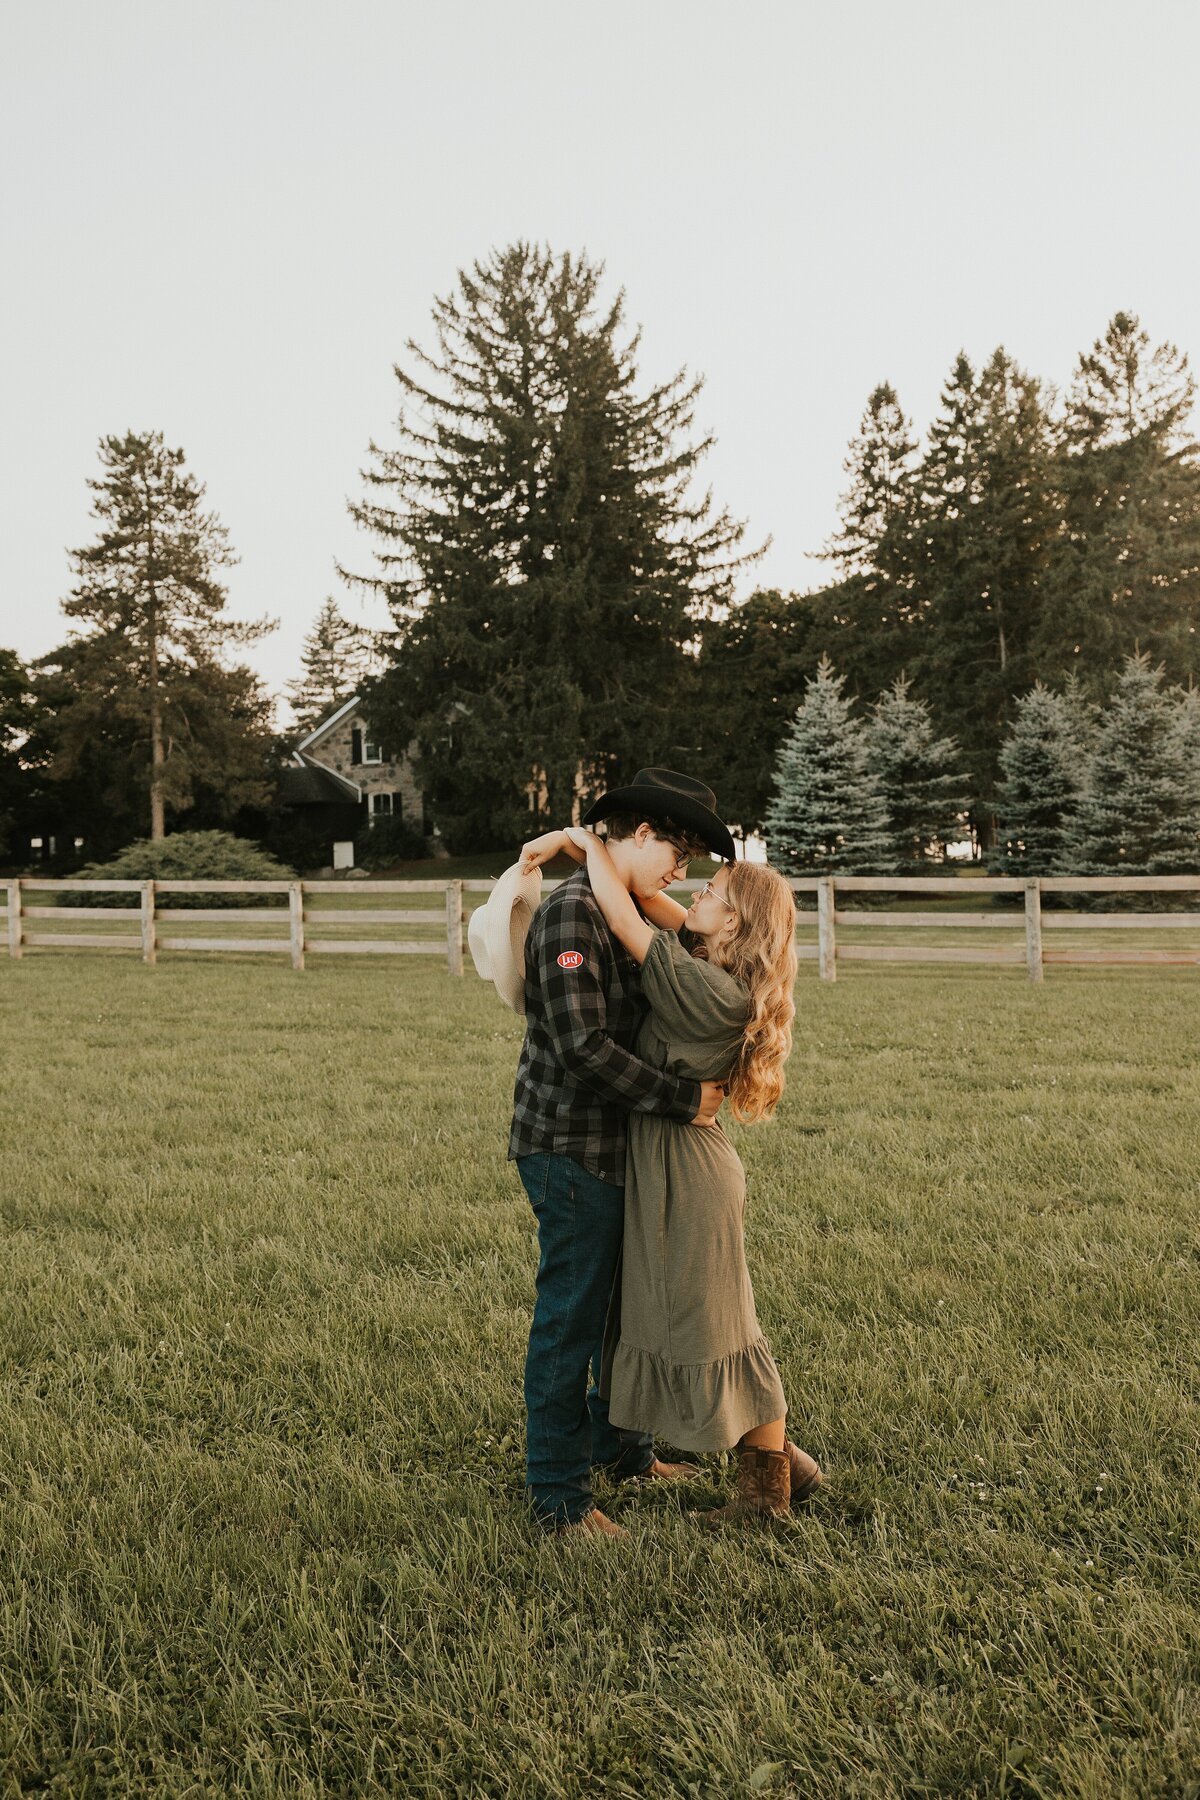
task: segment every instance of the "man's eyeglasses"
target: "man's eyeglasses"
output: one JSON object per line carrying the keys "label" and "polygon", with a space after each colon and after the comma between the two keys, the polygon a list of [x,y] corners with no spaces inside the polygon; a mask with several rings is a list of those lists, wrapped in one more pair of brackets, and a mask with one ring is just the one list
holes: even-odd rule
{"label": "man's eyeglasses", "polygon": [[737,911],[730,904],[723,894],[719,893],[715,888],[711,880],[702,885],[696,892],[694,898],[698,901],[710,895],[732,912]]}
{"label": "man's eyeglasses", "polygon": [[687,869],[696,852],[670,839],[664,838],[663,842],[676,853],[676,858],[671,867],[671,873],[681,872],[686,876]]}

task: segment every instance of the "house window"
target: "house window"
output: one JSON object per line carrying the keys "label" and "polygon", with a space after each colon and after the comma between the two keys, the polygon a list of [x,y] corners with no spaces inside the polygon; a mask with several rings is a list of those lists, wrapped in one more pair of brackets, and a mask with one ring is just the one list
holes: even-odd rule
{"label": "house window", "polygon": [[403,801],[402,794],[398,792],[375,792],[370,797],[370,813],[372,818],[389,816],[399,818],[403,812]]}
{"label": "house window", "polygon": [[383,746],[364,737],[363,744],[363,754],[362,759],[365,764],[378,764],[384,760]]}

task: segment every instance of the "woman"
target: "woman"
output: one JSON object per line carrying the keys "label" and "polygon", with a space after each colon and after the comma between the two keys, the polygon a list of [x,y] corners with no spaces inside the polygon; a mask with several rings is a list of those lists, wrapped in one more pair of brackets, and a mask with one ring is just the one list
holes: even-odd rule
{"label": "woman", "polygon": [[[739,1450],[737,1498],[706,1519],[779,1517],[822,1479],[818,1464],[785,1438],[786,1406],[778,1370],[759,1326],[744,1251],[745,1178],[739,1156],[719,1124],[701,1129],[655,1113],[629,1114],[623,1259],[606,1333],[601,1385],[613,1424],[651,1431],[684,1450]],[[535,866],[560,850],[586,858],[590,886],[613,934],[641,966],[642,992],[650,1007],[636,1046],[641,1058],[691,1079],[725,1081],[734,1118],[750,1122],[770,1117],[782,1095],[793,1013],[795,902],[784,878],[764,864],[724,864],[686,910],[664,894],[636,906],[600,838],[577,827],[526,844],[521,865]],[[677,935],[685,923],[694,955]]]}

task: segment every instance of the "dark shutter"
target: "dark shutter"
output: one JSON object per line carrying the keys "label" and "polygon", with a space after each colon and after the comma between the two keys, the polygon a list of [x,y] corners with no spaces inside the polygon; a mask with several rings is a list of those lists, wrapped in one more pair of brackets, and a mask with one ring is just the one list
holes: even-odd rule
{"label": "dark shutter", "polygon": [[351,735],[351,765],[358,765],[362,764],[363,744],[362,731],[358,728],[352,728]]}
{"label": "dark shutter", "polygon": [[402,793],[398,791],[394,791],[392,797],[392,805],[393,815],[397,818],[403,818],[403,797]]}

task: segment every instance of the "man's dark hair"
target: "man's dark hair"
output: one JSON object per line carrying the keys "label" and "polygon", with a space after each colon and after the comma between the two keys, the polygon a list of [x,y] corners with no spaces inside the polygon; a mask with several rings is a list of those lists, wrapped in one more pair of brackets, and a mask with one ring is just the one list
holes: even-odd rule
{"label": "man's dark hair", "polygon": [[683,853],[696,857],[712,854],[705,842],[688,828],[667,817],[650,819],[637,812],[614,812],[601,821],[606,839],[617,842],[633,837],[641,823],[646,823],[660,840],[666,841]]}

